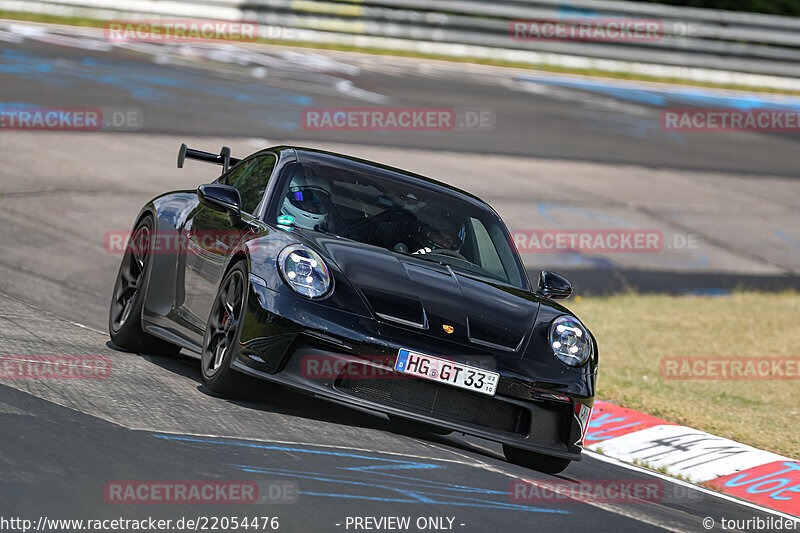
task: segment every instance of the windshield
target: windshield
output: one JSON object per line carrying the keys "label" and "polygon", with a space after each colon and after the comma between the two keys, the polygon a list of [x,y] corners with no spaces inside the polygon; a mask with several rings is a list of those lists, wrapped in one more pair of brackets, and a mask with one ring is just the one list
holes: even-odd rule
{"label": "windshield", "polygon": [[510,245],[510,237],[503,223],[495,213],[449,194],[407,184],[376,174],[357,173],[324,165],[292,163],[283,168],[281,176],[282,189],[272,223],[279,222],[308,230],[333,234],[363,243],[381,247],[399,254],[410,255],[448,265],[454,268],[507,283],[527,290],[524,272]]}

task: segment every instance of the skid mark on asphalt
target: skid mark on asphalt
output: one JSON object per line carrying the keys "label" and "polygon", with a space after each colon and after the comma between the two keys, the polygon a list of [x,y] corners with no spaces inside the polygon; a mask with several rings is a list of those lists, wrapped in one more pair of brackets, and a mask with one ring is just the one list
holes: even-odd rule
{"label": "skid mark on asphalt", "polygon": [[206,96],[235,105],[248,104],[256,106],[250,115],[263,122],[288,131],[296,130],[301,108],[313,105],[314,99],[306,94],[257,83],[240,82],[236,83],[189,71],[145,63],[119,60],[109,61],[92,57],[67,62],[31,53],[5,48],[0,53],[0,73],[19,76],[36,82],[64,88],[76,88],[82,83],[98,84],[126,93],[132,98],[165,107],[192,104],[206,108],[208,112],[224,117],[223,111],[208,108]]}
{"label": "skid mark on asphalt", "polygon": [[[270,447],[283,448],[296,447],[306,449],[318,448],[325,449],[349,450],[350,455],[354,452],[365,453],[378,453],[391,456],[401,456],[405,459],[396,462],[408,463],[408,459],[416,459],[428,461],[436,461],[471,466],[478,466],[484,463],[471,460],[462,454],[450,452],[465,459],[451,459],[389,451],[382,451],[365,448],[328,444],[309,443],[303,442],[266,439],[249,439],[249,443],[231,439],[237,438],[227,436],[188,434],[174,435],[159,433],[153,435],[157,438],[176,440],[187,442],[207,443],[237,445],[248,447],[265,448]],[[440,448],[441,451],[449,451]]]}
{"label": "skid mark on asphalt", "polygon": [[517,77],[518,81],[584,90],[606,95],[619,100],[654,106],[663,107],[672,102],[702,107],[734,108],[744,110],[763,108],[791,110],[800,110],[800,98],[790,96],[749,93],[665,85],[656,86],[628,81],[616,82],[597,79],[550,76],[524,75]]}
{"label": "skid mark on asphalt", "polygon": [[[581,218],[591,221],[588,227],[596,227],[594,223],[600,224],[602,227],[634,229],[643,229],[625,219],[600,212],[596,210],[578,206],[559,204],[548,202],[542,202],[537,205],[537,211],[540,217],[552,225],[551,228],[562,228],[566,230],[575,229],[575,220]],[[562,252],[569,265],[586,265],[596,268],[614,268],[618,266],[616,262],[605,256],[597,257],[578,252],[569,252]],[[707,267],[708,257],[700,252],[687,250],[692,256],[688,259],[683,259],[676,265],[686,269]],[[639,212],[649,216],[653,213],[639,208]],[[674,224],[662,216],[658,221]],[[665,243],[666,249],[663,251],[668,252],[671,245]],[[562,223],[560,219],[565,219],[567,223]],[[559,218],[558,213],[565,215]]]}
{"label": "skid mark on asphalt", "polygon": [[781,229],[776,228],[774,231],[776,236],[788,244],[795,249],[800,250],[800,240],[790,235],[786,232]]}
{"label": "skid mark on asphalt", "polygon": [[129,50],[150,56],[153,62],[159,65],[167,65],[177,61],[206,60],[190,66],[204,68],[207,62],[224,63],[240,66],[253,66],[249,76],[260,79],[285,76],[287,72],[292,83],[302,83],[324,93],[338,94],[359,100],[377,103],[387,101],[387,96],[357,87],[351,80],[341,76],[357,76],[361,68],[348,62],[343,62],[310,50],[298,51],[266,48],[261,50],[227,43],[205,43],[201,45],[179,42],[146,43],[142,42],[109,42],[102,30],[95,28],[77,28],[65,26],[52,27],[14,23],[5,25],[0,22],[0,41],[19,43],[25,40],[42,42],[56,46],[82,49],[100,52],[110,52],[116,49]]}
{"label": "skid mark on asphalt", "polygon": [[[449,465],[436,464],[443,461],[437,458],[428,458],[433,462],[406,459],[390,459],[373,455],[387,453],[374,451],[346,451],[320,450],[316,444],[279,445],[155,434],[155,437],[190,443],[251,448],[302,455],[306,454],[356,461],[356,466],[330,464],[335,470],[360,472],[357,477],[343,473],[236,464],[232,466],[248,473],[302,480],[322,485],[322,489],[305,490],[301,480],[299,495],[348,500],[360,500],[381,503],[404,503],[556,514],[571,514],[570,511],[511,502],[510,491],[417,478],[396,472],[418,470],[447,472],[447,467],[467,466],[491,472],[503,477],[518,480],[521,475],[501,467],[479,462],[449,460]],[[694,524],[697,518],[679,509],[668,508],[649,502],[627,505],[571,498],[568,489],[562,489],[564,499],[573,505],[585,504],[598,509],[663,531],[678,532],[686,531],[689,524]],[[553,485],[550,481],[525,478],[531,483]],[[358,464],[362,461],[370,461],[366,465]]]}
{"label": "skid mark on asphalt", "polygon": [[[572,113],[590,129],[596,131],[608,131],[640,138],[662,138],[674,143],[686,145],[690,142],[682,132],[666,132],[661,124],[660,112],[647,114],[644,109],[639,110],[634,106],[646,106],[652,109],[687,106],[699,108],[730,109],[749,111],[760,109],[774,109],[792,111],[800,110],[800,101],[797,97],[726,91],[720,90],[663,85],[657,86],[629,81],[621,82],[584,78],[554,76],[522,75],[514,78],[515,84],[511,87],[528,92],[544,94],[557,99],[576,102],[590,108],[607,108],[594,111],[579,110]],[[606,98],[618,105],[609,105]]]}
{"label": "skid mark on asphalt", "polygon": [[[394,473],[399,470],[443,470],[447,465],[403,459],[388,458],[350,452],[316,449],[309,447],[281,446],[247,442],[195,438],[156,434],[155,437],[182,442],[214,445],[244,447],[264,450],[331,457],[356,462],[355,466],[331,466],[337,470],[360,472],[359,476],[334,473],[247,465],[232,465],[245,472],[309,480],[325,485],[332,485],[329,491],[299,490],[299,495],[366,500],[397,503],[421,503],[437,505],[484,508],[543,513],[571,514],[564,510],[510,503],[508,490],[499,490],[418,478]],[[376,494],[376,490],[385,492]]]}

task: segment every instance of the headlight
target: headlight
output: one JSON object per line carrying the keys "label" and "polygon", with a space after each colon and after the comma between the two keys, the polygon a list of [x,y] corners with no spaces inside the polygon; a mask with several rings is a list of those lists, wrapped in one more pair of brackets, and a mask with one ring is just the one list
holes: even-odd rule
{"label": "headlight", "polygon": [[318,298],[328,293],[331,286],[331,277],[327,266],[319,255],[313,251],[300,245],[290,245],[282,250],[278,258],[278,264],[281,275],[288,285],[296,292],[310,298]]}
{"label": "headlight", "polygon": [[555,355],[564,363],[571,366],[578,366],[583,364],[589,359],[592,349],[592,342],[589,334],[585,327],[575,318],[570,316],[562,316],[555,319],[551,325],[549,335],[549,339],[550,345]]}

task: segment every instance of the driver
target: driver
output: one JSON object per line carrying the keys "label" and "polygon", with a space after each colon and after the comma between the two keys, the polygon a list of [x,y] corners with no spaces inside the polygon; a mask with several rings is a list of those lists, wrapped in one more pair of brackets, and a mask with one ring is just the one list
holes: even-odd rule
{"label": "driver", "polygon": [[420,232],[418,237],[420,248],[413,254],[422,254],[434,252],[440,253],[443,251],[448,255],[461,256],[459,252],[462,246],[465,232],[463,221],[456,215],[448,211],[437,209],[431,206],[424,206],[417,214],[420,224]]}
{"label": "driver", "polygon": [[314,177],[308,177],[299,165],[293,172],[293,176],[290,182],[287,194],[282,205],[280,214],[293,217],[293,225],[304,229],[328,231],[328,219],[331,212],[331,196],[325,181]]}

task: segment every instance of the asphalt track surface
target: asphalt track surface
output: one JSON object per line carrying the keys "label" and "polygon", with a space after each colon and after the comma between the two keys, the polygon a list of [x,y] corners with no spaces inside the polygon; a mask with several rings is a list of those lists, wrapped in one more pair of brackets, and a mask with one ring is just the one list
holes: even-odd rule
{"label": "asphalt track surface", "polygon": [[[238,517],[279,516],[280,531],[345,531],[346,517],[371,516],[451,517],[454,531],[702,531],[702,518],[748,519],[768,514],[720,497],[587,456],[558,476],[549,476],[505,463],[495,445],[459,437],[404,433],[385,420],[267,385],[242,401],[216,398],[201,386],[198,360],[116,352],[107,346],[106,332],[61,317],[3,293],[1,352],[5,354],[105,355],[111,358],[111,377],[93,380],[5,380],[0,385],[0,417],[3,433],[0,456],[2,515],[38,521],[39,517],[68,519]],[[272,501],[245,505],[107,504],[105,486],[120,480],[176,481],[187,480],[244,480],[284,487],[289,482],[296,497],[283,504]],[[532,479],[535,483],[648,480],[662,483],[668,499],[641,502],[517,501],[510,498],[509,485],[517,479]],[[80,306],[94,299],[87,294]]]}
{"label": "asphalt track surface", "polygon": [[[800,98],[785,98],[687,88],[649,91],[647,85],[628,82],[594,82],[586,79],[455,63],[331,52],[317,54],[301,49],[278,49],[257,45],[136,43],[113,47],[95,30],[80,36],[50,30],[38,35],[31,25],[5,24],[0,35],[5,42],[1,61],[4,73],[3,102],[84,107],[132,107],[141,109],[146,120],[142,132],[153,133],[279,138],[510,155],[735,173],[797,177],[795,150],[800,134],[679,134],[660,130],[660,111],[671,108],[769,107],[800,110]],[[488,109],[495,115],[494,128],[483,130],[460,123],[459,131],[429,132],[317,132],[304,129],[300,114],[307,107],[364,107],[379,106]]]}
{"label": "asphalt track surface", "polygon": [[[663,248],[657,253],[527,253],[522,256],[532,273],[548,267],[570,276],[579,291],[598,293],[635,288],[643,291],[712,292],[741,286],[765,289],[800,288],[800,188],[796,168],[797,134],[770,132],[668,132],[661,130],[660,113],[671,108],[775,108],[800,111],[800,98],[541,74],[530,71],[434,61],[252,45],[136,43],[112,46],[95,30],[0,22],[0,109],[30,106],[101,108],[111,118],[116,110],[133,111],[137,121],[107,126],[104,131],[162,138],[147,160],[164,161],[164,166],[147,165],[128,134],[100,140],[91,136],[67,143],[45,136],[16,139],[6,131],[2,145],[12,167],[1,170],[11,179],[3,194],[31,192],[18,182],[30,170],[14,161],[39,145],[48,152],[34,157],[69,164],[70,179],[62,179],[59,187],[92,191],[96,188],[87,173],[129,175],[128,188],[136,190],[137,175],[173,168],[175,145],[192,135],[195,147],[216,152],[221,144],[232,145],[235,154],[246,154],[267,145],[294,142],[373,158],[459,185],[491,202],[513,230],[619,228],[657,231],[663,235]],[[302,121],[304,109],[327,108],[401,107],[455,108],[458,124],[452,131],[420,132],[310,131]],[[467,110],[490,113],[490,128],[468,127]],[[211,180],[211,170],[197,179]]]}
{"label": "asphalt track surface", "polygon": [[[406,71],[388,78],[393,62],[363,59],[375,67],[339,75],[353,80],[344,98],[330,78],[288,65],[275,77],[254,81],[258,105],[244,97],[229,98],[227,92],[243,86],[244,68],[193,63],[169,66],[128,50],[95,51],[3,35],[8,40],[0,58],[0,85],[4,102],[66,107],[134,107],[143,110],[147,127],[133,134],[0,133],[0,228],[0,355],[99,355],[111,358],[111,376],[94,380],[0,380],[0,511],[1,517],[94,519],[113,518],[279,517],[280,531],[345,531],[347,516],[453,517],[453,531],[703,531],[703,517],[742,519],[769,516],[765,512],[721,496],[589,455],[557,477],[506,464],[497,445],[457,435],[443,437],[405,431],[385,420],[267,385],[242,400],[215,398],[201,385],[198,361],[185,355],[173,358],[119,352],[109,346],[104,324],[119,257],[102,248],[105,232],[128,229],[142,202],[167,189],[190,187],[209,180],[210,167],[194,164],[179,172],[173,165],[179,140],[211,150],[232,134],[234,153],[247,153],[268,140],[314,140],[301,130],[280,131],[258,120],[257,113],[272,117],[287,104],[281,94],[306,95],[317,105],[363,105],[365,95],[353,89],[390,94],[396,105],[479,105],[495,107],[498,127],[493,135],[472,137],[362,136],[318,140],[328,146],[335,141],[357,152],[431,174],[456,164],[458,185],[495,189],[500,213],[512,219],[525,216],[520,193],[552,199],[567,194],[556,186],[593,169],[633,200],[648,190],[635,188],[639,162],[659,160],[657,173],[673,188],[701,181],[700,186],[755,199],[746,205],[792,218],[791,203],[797,193],[792,176],[791,138],[764,135],[754,141],[761,149],[784,155],[757,159],[771,166],[760,180],[741,171],[755,172],[758,163],[734,149],[712,161],[697,157],[669,165],[655,144],[610,134],[592,135],[575,121],[563,120],[574,104],[524,97],[524,93],[475,81],[457,71],[414,76]],[[296,502],[241,505],[107,504],[103,489],[112,481],[131,480],[251,480],[296,488]],[[509,484],[520,477],[537,482],[600,480],[659,480],[670,497],[655,502],[517,502],[510,497]],[[730,249],[718,243],[719,250],[707,255],[721,265],[734,264],[736,275],[757,272],[775,279],[793,273],[793,257],[765,260],[757,251]],[[548,186],[537,189],[517,176],[516,170],[534,168]],[[300,55],[294,60],[305,65],[328,56]],[[191,80],[196,90],[164,80]],[[505,116],[517,125],[500,131]],[[588,204],[592,195],[581,190],[579,199]],[[485,174],[501,169],[489,184]],[[579,176],[590,192],[592,179]]]}

